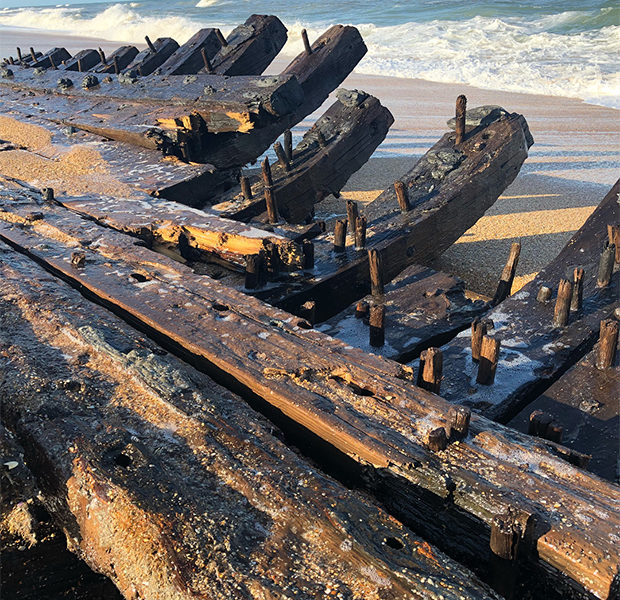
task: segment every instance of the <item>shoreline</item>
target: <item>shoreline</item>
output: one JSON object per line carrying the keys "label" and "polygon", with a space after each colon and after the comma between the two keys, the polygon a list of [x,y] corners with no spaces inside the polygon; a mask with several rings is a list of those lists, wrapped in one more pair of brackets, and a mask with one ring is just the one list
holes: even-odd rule
{"label": "shoreline", "polygon": [[[535,141],[528,158],[516,179],[485,215],[431,266],[464,278],[467,288],[477,293],[491,296],[513,240],[522,242],[522,252],[513,291],[525,284],[558,253],[574,232],[580,227],[616,180],[620,163],[620,110],[587,103],[575,98],[490,90],[467,85],[443,83],[424,80],[361,74],[353,72],[340,87],[361,89],[378,97],[393,113],[395,121],[387,137],[368,162],[350,178],[340,199],[328,198],[317,207],[322,216],[336,217],[345,214],[346,199],[353,199],[363,204],[372,200],[404,172],[446,132],[446,120],[452,116],[457,95],[465,93],[469,108],[486,104],[499,104],[511,112],[519,112],[526,117]],[[100,47],[108,53],[122,43],[81,36],[71,36],[24,29],[1,28],[0,56],[14,54],[17,44],[24,50],[31,46],[44,50],[57,45],[64,46],[72,53],[87,47]],[[333,101],[333,96],[320,108],[292,129],[295,144],[313,122]],[[277,57],[267,70],[267,74],[279,73],[288,63],[288,57]]]}

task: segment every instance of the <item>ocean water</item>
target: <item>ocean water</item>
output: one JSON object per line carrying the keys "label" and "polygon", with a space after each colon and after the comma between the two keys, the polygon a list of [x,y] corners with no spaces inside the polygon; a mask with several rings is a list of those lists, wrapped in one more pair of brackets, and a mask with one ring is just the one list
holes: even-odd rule
{"label": "ocean water", "polygon": [[283,53],[293,56],[302,49],[300,34],[302,27],[307,29],[311,40],[334,23],[353,24],[360,29],[370,51],[355,71],[362,73],[412,77],[442,82],[470,84],[485,88],[576,97],[590,103],[620,108],[620,4],[616,1],[539,0],[535,2],[422,0],[387,1],[323,0],[319,3],[300,0],[146,0],[139,2],[88,2],[56,4],[42,0],[0,0],[0,35],[9,28],[29,28],[66,34],[85,35],[123,42],[142,42],[145,36],[170,36],[182,44],[200,27],[217,26],[225,33],[254,13],[277,14],[289,29],[289,40]]}

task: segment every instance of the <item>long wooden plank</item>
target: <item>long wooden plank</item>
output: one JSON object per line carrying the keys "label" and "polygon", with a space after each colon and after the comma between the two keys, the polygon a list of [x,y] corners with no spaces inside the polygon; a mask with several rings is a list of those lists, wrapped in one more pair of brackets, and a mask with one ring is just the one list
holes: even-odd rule
{"label": "long wooden plank", "polygon": [[445,134],[401,179],[407,188],[412,210],[401,214],[393,186],[387,189],[363,211],[368,223],[366,250],[357,250],[350,242],[342,253],[334,254],[332,233],[315,238],[315,271],[304,279],[298,279],[294,284],[259,292],[258,297],[293,313],[307,301],[316,301],[318,321],[326,320],[370,292],[368,257],[367,249],[372,248],[379,252],[384,266],[383,281],[387,283],[410,264],[425,264],[437,257],[477,221],[514,179],[527,156],[528,149],[533,142],[526,122],[522,115],[505,113],[495,121],[471,131],[464,142],[455,149],[453,133]]}
{"label": "long wooden plank", "polygon": [[[597,287],[597,276],[600,254],[607,236],[607,225],[618,222],[618,197],[620,186],[618,181],[583,226],[573,237],[555,259],[517,293],[502,302],[487,315],[494,323],[493,337],[501,341],[500,357],[494,385],[483,385],[476,382],[477,365],[471,361],[470,338],[467,331],[442,348],[444,360],[444,376],[442,392],[446,399],[472,407],[489,417],[505,422],[510,419],[590,349],[598,334],[600,321],[610,316],[618,305],[618,287],[620,272],[616,271],[607,287]],[[556,291],[562,278],[572,281],[575,268],[584,268],[582,309],[578,311],[571,311],[567,326],[555,326],[553,322],[556,297],[544,303],[537,300],[538,290],[543,284]]]}
{"label": "long wooden plank", "polygon": [[[466,437],[439,450],[434,444],[440,430],[453,441],[450,403],[411,384],[412,372],[403,366],[354,349],[319,332],[302,328],[294,317],[234,291],[209,278],[195,276],[183,266],[133,244],[126,236],[104,229],[63,209],[34,202],[13,190],[2,191],[0,238],[146,331],[205,370],[242,389],[247,390],[329,444],[333,459],[341,453],[364,467],[363,481],[393,513],[415,526],[426,538],[487,575],[493,554],[488,545],[489,528],[497,517],[504,514],[521,534],[521,586],[553,598],[612,598],[618,583],[618,552],[609,534],[620,525],[616,507],[620,497],[619,489],[557,458],[568,451],[551,442],[532,439],[473,413]],[[43,217],[32,220],[35,209]]]}
{"label": "long wooden plank", "polygon": [[110,577],[127,599],[211,597],[264,598],[290,594],[311,599],[331,589],[363,598],[498,598],[471,574],[358,495],[308,465],[269,433],[269,425],[235,396],[136,333],[105,310],[84,301],[77,292],[54,280],[30,261],[1,246],[0,271],[2,276],[0,346],[10,362],[11,375],[3,380],[4,410],[8,422],[25,448],[26,459],[44,492],[47,508],[65,530],[69,548],[98,571]]}
{"label": "long wooden plank", "polygon": [[[273,190],[279,215],[289,223],[303,223],[312,218],[315,203],[330,194],[339,192],[350,176],[363,165],[386,136],[394,119],[388,109],[382,106],[379,100],[362,92],[339,90],[338,99],[313,125],[294,150],[292,158],[287,166],[277,163],[272,164]],[[266,209],[264,195],[265,191],[263,178],[257,175],[249,178],[253,197],[249,199],[245,198],[238,185],[224,196],[212,209],[225,217],[245,221],[259,217]]]}

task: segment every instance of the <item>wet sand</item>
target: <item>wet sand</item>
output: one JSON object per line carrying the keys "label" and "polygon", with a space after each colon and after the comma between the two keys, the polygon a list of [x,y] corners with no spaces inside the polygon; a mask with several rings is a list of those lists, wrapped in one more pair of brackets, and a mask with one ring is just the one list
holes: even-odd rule
{"label": "wet sand", "polygon": [[[468,97],[468,107],[498,103],[508,110],[525,114],[535,141],[530,155],[516,179],[480,221],[462,236],[433,266],[461,276],[471,290],[483,294],[492,294],[512,242],[521,241],[522,249],[514,290],[528,281],[555,256],[571,236],[582,224],[618,177],[620,161],[620,111],[584,103],[578,99],[486,90],[469,86],[353,73],[344,83],[342,87],[362,89],[377,96],[393,113],[395,121],[386,139],[366,165],[351,178],[339,200],[330,197],[321,204],[320,211],[325,215],[345,214],[345,201],[350,198],[363,203],[369,202],[401,175],[447,130],[446,120],[453,115],[455,98],[462,92]],[[101,47],[108,53],[120,43],[11,30],[8,34],[3,30],[0,36],[0,56],[15,54],[15,46],[20,45],[23,51],[32,44],[43,52],[53,45],[64,45],[71,53],[86,47]],[[328,100],[323,107],[293,129],[294,143],[333,100]],[[278,73],[288,62],[279,58],[268,69],[268,73]]]}

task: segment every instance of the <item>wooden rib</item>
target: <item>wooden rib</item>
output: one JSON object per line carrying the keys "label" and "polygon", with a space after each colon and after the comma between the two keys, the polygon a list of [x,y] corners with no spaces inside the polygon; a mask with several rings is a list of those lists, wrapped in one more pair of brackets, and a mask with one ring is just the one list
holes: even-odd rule
{"label": "wooden rib", "polygon": [[202,53],[203,49],[208,59],[212,60],[222,46],[214,28],[204,28],[195,33],[186,43],[181,46],[163,63],[159,69],[158,74],[163,76],[174,75],[183,75],[196,73],[204,67],[204,59]]}
{"label": "wooden rib", "polygon": [[128,66],[138,54],[138,49],[134,46],[126,45],[118,48],[107,57],[107,64],[101,64],[94,68],[95,72],[101,73],[118,74],[116,69],[122,70]]}
{"label": "wooden rib", "polygon": [[148,48],[138,53],[129,65],[125,68],[125,72],[132,72],[141,76],[147,76],[154,72],[159,67],[163,65],[179,48],[179,44],[171,38],[158,38],[154,43],[155,52]]}

